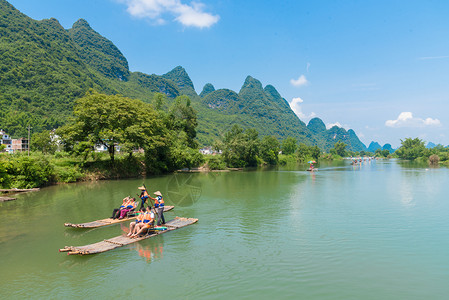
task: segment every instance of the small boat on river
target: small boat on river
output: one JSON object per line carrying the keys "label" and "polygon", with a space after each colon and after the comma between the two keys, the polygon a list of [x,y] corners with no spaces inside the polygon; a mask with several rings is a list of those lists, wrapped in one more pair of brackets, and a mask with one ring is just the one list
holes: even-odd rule
{"label": "small boat on river", "polygon": [[[76,224],[70,223],[65,223],[64,225],[65,227],[80,228],[94,228],[111,225],[135,219],[138,216],[136,215],[121,219],[116,219],[108,218],[89,222],[85,223]],[[175,206],[165,206],[164,208],[164,212],[172,210]]]}
{"label": "small boat on river", "polygon": [[196,223],[199,219],[191,218],[176,217],[176,218],[169,221],[164,224],[165,230],[153,230],[149,231],[149,234],[136,238],[132,238],[122,235],[112,238],[104,240],[100,242],[83,246],[66,246],[62,249],[59,249],[59,252],[67,252],[68,255],[87,255],[105,252],[116,248],[131,244],[135,242],[150,238],[167,232],[171,231]]}

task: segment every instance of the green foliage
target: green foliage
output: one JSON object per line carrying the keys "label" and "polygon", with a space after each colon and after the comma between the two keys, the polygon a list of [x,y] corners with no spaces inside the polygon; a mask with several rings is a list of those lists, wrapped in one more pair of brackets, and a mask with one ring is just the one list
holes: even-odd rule
{"label": "green foliage", "polygon": [[183,131],[187,134],[186,138],[187,146],[193,148],[197,148],[198,146],[197,142],[194,140],[196,136],[197,118],[196,112],[191,105],[190,98],[184,95],[176,98],[170,109],[168,113],[167,123],[167,127],[171,130],[179,131]]}
{"label": "green foliage", "polygon": [[79,166],[74,166],[70,167],[64,166],[55,166],[55,178],[56,182],[63,183],[67,183],[76,182],[83,178],[84,175]]}
{"label": "green foliage", "polygon": [[51,131],[46,130],[42,131],[43,132],[33,134],[31,138],[32,143],[31,144],[31,150],[35,151],[36,150],[42,151],[45,154],[54,154],[57,149],[57,145],[56,142],[52,136],[54,136]]}
{"label": "green foliage", "polygon": [[226,164],[224,160],[222,155],[211,155],[207,157],[207,164],[210,170],[222,170],[226,169]]}
{"label": "green foliage", "polygon": [[285,166],[286,165],[293,165],[297,163],[296,157],[293,155],[286,155],[283,154],[279,155],[279,165]]}
{"label": "green foliage", "polygon": [[297,148],[298,148],[297,141],[294,137],[289,137],[283,141],[281,149],[283,154],[287,155],[295,153]]}
{"label": "green foliage", "polygon": [[386,157],[390,156],[390,151],[386,149],[384,150],[380,149],[377,149],[375,152],[375,156],[377,157],[388,158]]}
{"label": "green foliage", "polygon": [[411,138],[406,138],[405,140],[401,140],[401,146],[399,149],[395,151],[395,153],[398,157],[402,159],[413,160],[424,155],[426,151],[426,149],[424,143],[425,142],[418,138],[413,139]]}
{"label": "green foliage", "polygon": [[33,156],[15,155],[11,155],[8,160],[6,166],[6,172],[10,178],[9,186],[13,188],[29,188],[45,186],[54,182],[55,180],[55,174],[54,167],[45,156]]}
{"label": "green foliage", "polygon": [[260,145],[259,156],[267,163],[271,165],[277,165],[278,163],[278,157],[280,149],[280,144],[278,140],[273,136],[265,136],[260,143]]}
{"label": "green foliage", "polygon": [[305,162],[311,160],[318,160],[320,156],[321,152],[321,150],[317,147],[319,146],[308,146],[301,142],[296,152],[296,158],[298,162]]}
{"label": "green foliage", "polygon": [[72,28],[67,31],[76,45],[76,48],[79,55],[85,63],[107,77],[120,79],[121,80],[127,80],[129,75],[128,63],[126,59],[117,47],[111,42],[93,30],[85,20],[80,19],[73,24]]}
{"label": "green foliage", "polygon": [[343,157],[347,156],[346,150],[347,144],[344,143],[340,141],[339,141],[334,144],[334,149],[333,147],[330,151],[331,154],[341,156],[339,157]]}
{"label": "green foliage", "polygon": [[10,176],[8,173],[8,162],[6,158],[6,155],[2,154],[0,154],[0,187],[5,188],[9,188],[10,186]]}
{"label": "green foliage", "polygon": [[238,167],[257,166],[257,157],[259,150],[259,146],[260,142],[258,138],[258,132],[253,129],[247,129],[246,131],[238,125],[234,125],[229,131],[225,133],[223,139],[215,144],[215,148],[221,151],[227,166],[232,167]]}
{"label": "green foliage", "polygon": [[73,150],[83,153],[87,150],[91,150],[94,145],[103,145],[107,147],[112,163],[114,160],[116,146],[120,145],[122,152],[132,154],[133,150],[152,143],[161,138],[162,128],[163,126],[152,106],[133,99],[123,97],[118,95],[110,96],[90,90],[84,97],[77,100],[74,109],[74,113],[75,117],[74,122],[59,129],[57,134],[60,134],[66,145],[79,145]]}

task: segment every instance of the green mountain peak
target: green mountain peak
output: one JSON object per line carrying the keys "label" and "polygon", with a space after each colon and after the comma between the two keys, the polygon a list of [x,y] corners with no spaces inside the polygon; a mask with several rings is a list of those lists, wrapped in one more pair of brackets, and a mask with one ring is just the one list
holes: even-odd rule
{"label": "green mountain peak", "polygon": [[326,131],[326,127],[324,123],[321,119],[316,117],[311,119],[308,124],[307,127],[311,132],[316,133],[321,133]]}
{"label": "green mountain peak", "polygon": [[262,91],[263,91],[262,85],[260,81],[248,75],[246,78],[244,83],[240,90],[239,94],[246,89],[256,89]]}
{"label": "green mountain peak", "polygon": [[129,67],[126,59],[118,48],[109,40],[102,36],[91,28],[87,21],[83,19],[80,19],[73,24],[72,28],[67,31],[76,45],[78,52],[78,54],[88,66],[106,76],[112,78],[127,81],[129,76]]}
{"label": "green mountain peak", "polygon": [[177,66],[172,70],[162,76],[162,77],[173,81],[178,86],[181,91],[182,92],[187,95],[192,97],[197,96],[193,83],[185,69],[181,66]]}
{"label": "green mountain peak", "polygon": [[215,91],[215,90],[214,86],[210,83],[207,83],[203,88],[203,89],[199,96],[203,98],[204,97],[206,96],[210,93]]}

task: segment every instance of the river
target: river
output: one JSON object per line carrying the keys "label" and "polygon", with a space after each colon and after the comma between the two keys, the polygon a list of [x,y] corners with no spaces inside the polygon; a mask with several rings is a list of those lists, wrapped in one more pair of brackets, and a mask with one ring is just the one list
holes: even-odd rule
{"label": "river", "polygon": [[[0,204],[0,299],[65,299],[88,298],[233,299],[447,299],[449,294],[449,197],[449,176],[447,168],[422,167],[392,160],[364,162],[361,166],[351,166],[347,161],[318,165],[317,172],[306,172],[307,165],[235,172],[175,174],[139,179],[61,185],[44,188],[38,192],[19,195],[17,200]],[[125,233],[128,223],[87,230],[63,227],[64,222],[80,223],[107,217],[126,195],[135,196],[143,181],[152,192],[161,190],[167,205],[176,205],[173,211],[165,213],[166,220],[178,216],[198,218],[199,223],[146,240],[96,255],[84,256],[68,256],[57,251],[67,245],[78,246],[97,242]]]}

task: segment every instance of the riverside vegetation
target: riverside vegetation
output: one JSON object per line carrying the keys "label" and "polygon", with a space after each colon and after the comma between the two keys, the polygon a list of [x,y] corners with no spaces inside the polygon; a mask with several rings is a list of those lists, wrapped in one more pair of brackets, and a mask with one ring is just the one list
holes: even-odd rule
{"label": "riverside vegetation", "polygon": [[[358,138],[354,131],[336,127],[327,129],[322,119],[314,118],[306,125],[291,111],[288,103],[271,84],[264,86],[256,79],[248,75],[239,93],[226,89],[217,90],[208,82],[198,96],[186,71],[180,65],[164,75],[152,75],[130,71],[127,60],[116,46],[91,28],[85,20],[80,19],[67,31],[54,19],[36,21],[21,13],[5,0],[0,0],[0,71],[0,127],[14,137],[26,136],[28,125],[33,128],[30,156],[19,154],[10,155],[0,154],[0,186],[23,188],[37,187],[59,182],[70,182],[92,178],[119,178],[167,172],[206,164],[212,169],[293,163],[322,159],[338,159],[350,155],[372,155]],[[447,159],[447,149],[439,146],[431,150],[423,149],[421,140],[410,143],[408,138],[395,155],[400,158],[445,163]],[[198,151],[199,145],[213,145],[223,155],[203,156]],[[107,153],[94,152],[96,144],[107,148]],[[376,156],[392,156],[388,150],[376,151]]]}
{"label": "riverside vegetation", "polygon": [[[33,134],[30,145],[32,151],[30,157],[25,153],[10,154],[4,153],[0,156],[0,185],[5,188],[26,188],[39,187],[54,183],[93,179],[122,178],[169,172],[179,169],[196,167],[206,163],[210,169],[223,169],[229,167],[249,167],[267,164],[274,165],[291,161],[304,161],[310,158],[317,160],[322,152],[317,146],[308,146],[302,143],[298,146],[295,138],[286,138],[282,144],[273,136],[265,136],[259,139],[259,133],[254,129],[245,129],[235,124],[222,138],[216,141],[214,149],[222,151],[222,155],[209,156],[202,155],[198,150],[199,146],[196,140],[197,115],[191,104],[189,97],[184,95],[177,97],[169,106],[164,95],[156,94],[151,104],[117,95],[108,95],[89,90],[85,96],[75,101],[73,116],[70,122],[54,131],[44,131]],[[331,151],[336,156],[344,156],[346,144],[339,141]],[[97,145],[105,146],[106,152],[95,152]],[[281,148],[285,155],[279,159]]]}
{"label": "riverside vegetation", "polygon": [[[25,153],[7,154],[0,154],[0,188],[26,188],[41,187],[49,184],[115,178],[126,178],[168,172],[183,168],[190,168],[204,165],[213,170],[240,167],[253,167],[263,165],[272,165],[325,160],[339,160],[347,156],[374,156],[382,158],[396,157],[421,162],[428,162],[432,165],[449,162],[449,149],[440,146],[430,149],[425,148],[423,140],[408,138],[402,141],[401,147],[393,154],[386,150],[377,149],[375,154],[364,151],[357,152],[346,150],[347,145],[339,140],[328,153],[316,146],[309,146],[291,137],[286,138],[281,144],[275,136],[259,137],[259,133],[254,129],[243,129],[240,125],[235,125],[214,143],[214,148],[222,153],[221,155],[202,155],[198,150],[199,146],[196,140],[197,114],[191,106],[189,97],[184,95],[176,97],[171,106],[167,104],[165,96],[157,93],[150,104],[117,95],[106,95],[90,90],[86,95],[76,101],[71,121],[54,132],[48,131],[33,134],[31,141],[31,156]],[[99,145],[105,146],[107,152],[96,152],[95,147]]]}

